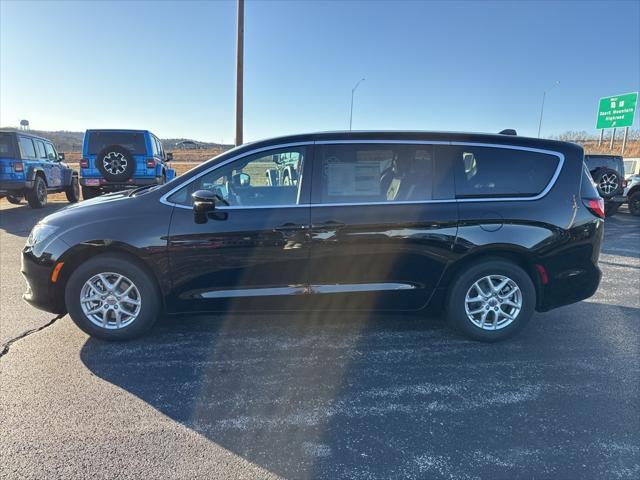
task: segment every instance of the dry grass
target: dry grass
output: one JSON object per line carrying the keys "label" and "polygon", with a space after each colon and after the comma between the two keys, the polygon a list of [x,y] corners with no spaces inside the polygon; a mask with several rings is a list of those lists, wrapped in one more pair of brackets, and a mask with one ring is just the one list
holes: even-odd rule
{"label": "dry grass", "polygon": [[[597,153],[621,155],[622,143],[622,138],[616,140],[613,150],[609,150],[609,141],[604,141],[602,145],[598,146],[598,141],[575,142],[577,143],[581,143],[586,153]],[[634,140],[632,141],[628,141],[626,147],[624,155],[626,157],[640,157],[640,140]]]}

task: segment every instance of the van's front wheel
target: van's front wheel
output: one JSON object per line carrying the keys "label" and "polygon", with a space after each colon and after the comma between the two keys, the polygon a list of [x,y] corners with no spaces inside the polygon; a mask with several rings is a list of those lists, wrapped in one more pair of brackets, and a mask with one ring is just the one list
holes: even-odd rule
{"label": "van's front wheel", "polygon": [[535,309],[536,293],[532,280],[524,270],[515,264],[505,260],[496,259],[477,263],[464,271],[454,281],[447,304],[447,315],[450,325],[472,338],[477,340],[489,342],[501,340],[513,335],[529,321]]}
{"label": "van's front wheel", "polygon": [[75,323],[89,335],[106,340],[125,340],[137,337],[146,332],[155,322],[160,311],[161,297],[155,280],[141,267],[127,258],[111,254],[105,254],[93,258],[81,265],[70,277],[65,290],[65,301],[68,312]]}

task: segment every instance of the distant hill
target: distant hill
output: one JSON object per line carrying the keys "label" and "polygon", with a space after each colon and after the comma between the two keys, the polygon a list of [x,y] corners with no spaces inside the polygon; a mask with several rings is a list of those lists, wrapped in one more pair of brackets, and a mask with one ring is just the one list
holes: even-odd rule
{"label": "distant hill", "polygon": [[[47,138],[53,142],[59,151],[66,152],[81,151],[83,142],[84,132],[54,131],[28,130],[29,133]],[[166,151],[171,151],[176,148],[176,143],[186,140],[191,140],[197,143],[204,149],[218,148],[225,150],[233,147],[233,145],[225,145],[214,143],[204,142],[196,140],[184,138],[173,138],[169,139],[161,139],[161,140]],[[0,131],[17,131],[20,129],[13,127],[1,127]]]}

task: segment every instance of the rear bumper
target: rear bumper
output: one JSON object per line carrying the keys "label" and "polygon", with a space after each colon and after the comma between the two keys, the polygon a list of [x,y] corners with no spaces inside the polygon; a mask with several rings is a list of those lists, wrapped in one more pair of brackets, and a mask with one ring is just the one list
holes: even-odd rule
{"label": "rear bumper", "polygon": [[[126,182],[118,183],[107,182],[107,181],[101,178],[80,178],[80,185],[85,187],[94,188],[103,191],[118,191],[134,187],[158,184],[162,184],[162,177],[146,177],[144,178],[133,178]],[[96,180],[101,183],[95,186]]]}
{"label": "rear bumper", "polygon": [[536,309],[538,311],[544,312],[558,307],[575,303],[593,296],[597,290],[600,283],[602,274],[600,269],[596,266],[592,266],[588,268],[571,270],[564,272],[560,278],[555,278],[542,288],[542,294]]}
{"label": "rear bumper", "polygon": [[25,180],[0,180],[0,195],[3,195],[17,193],[23,193],[24,191],[33,189],[33,181]]}

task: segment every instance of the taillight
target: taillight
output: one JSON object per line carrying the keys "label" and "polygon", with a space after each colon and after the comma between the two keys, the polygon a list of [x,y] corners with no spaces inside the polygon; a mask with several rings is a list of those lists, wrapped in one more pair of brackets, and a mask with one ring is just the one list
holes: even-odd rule
{"label": "taillight", "polygon": [[597,199],[583,199],[583,203],[588,210],[595,215],[601,218],[605,219],[604,201],[601,197]]}
{"label": "taillight", "polygon": [[155,168],[156,164],[154,159],[152,158],[150,158],[146,160],[146,164],[147,168]]}
{"label": "taillight", "polygon": [[89,167],[89,163],[88,159],[84,159],[84,158],[80,160],[80,167],[83,168],[87,168]]}
{"label": "taillight", "polygon": [[13,170],[16,172],[24,172],[24,166],[22,162],[16,162],[14,163],[13,164]]}
{"label": "taillight", "polygon": [[626,188],[628,185],[628,179],[627,181],[626,179],[622,181],[622,188]]}

